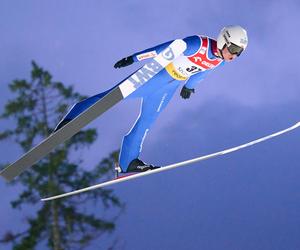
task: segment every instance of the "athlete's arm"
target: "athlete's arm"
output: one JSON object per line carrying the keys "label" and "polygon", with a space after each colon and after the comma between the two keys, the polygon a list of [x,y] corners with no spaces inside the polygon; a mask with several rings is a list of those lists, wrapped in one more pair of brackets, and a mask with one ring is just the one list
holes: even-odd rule
{"label": "athlete's arm", "polygon": [[208,70],[206,71],[200,72],[195,74],[190,77],[189,78],[186,82],[184,86],[189,89],[194,89],[198,83],[202,81],[207,75],[209,71]]}
{"label": "athlete's arm", "polygon": [[[130,56],[124,58],[117,62],[114,66],[115,68],[119,68],[127,66],[132,64],[135,62],[141,61],[146,59],[153,58],[170,45],[174,40],[173,40],[166,42],[153,47],[147,49],[136,53]],[[195,53],[197,49],[200,45],[200,41],[198,37],[199,36],[191,36],[183,39],[186,43],[187,44],[187,48],[185,52],[184,53],[185,55],[189,55]]]}
{"label": "athlete's arm", "polygon": [[151,58],[155,57],[157,55],[166,48],[173,42],[173,40],[156,46],[142,51],[136,53],[130,56],[124,58],[117,62],[114,66],[115,68],[119,68],[127,66],[132,64],[135,62],[140,61]]}

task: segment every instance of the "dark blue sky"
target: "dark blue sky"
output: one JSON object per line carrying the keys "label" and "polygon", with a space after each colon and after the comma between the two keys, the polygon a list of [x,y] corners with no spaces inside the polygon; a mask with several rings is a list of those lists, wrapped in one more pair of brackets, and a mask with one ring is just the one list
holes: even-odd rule
{"label": "dark blue sky", "polygon": [[[300,19],[300,2],[296,1],[222,1],[218,0],[206,1],[193,0],[176,3],[170,0],[105,2],[95,1],[13,1],[3,0],[0,4],[0,108],[9,98],[8,83],[16,78],[29,78],[30,63],[32,59],[53,74],[55,80],[74,85],[76,90],[86,95],[92,95],[107,89],[136,69],[139,64],[117,71],[112,66],[116,61],[135,52],[166,41],[195,34],[202,34],[215,37],[223,26],[229,24],[240,24],[248,30],[249,44],[246,52],[235,61],[217,70],[197,86],[196,93],[189,101],[181,100],[178,92],[148,135],[141,158],[154,164],[168,164],[207,154],[250,141],[285,128],[300,120],[298,44]],[[300,130],[281,137],[229,155],[172,171],[114,186],[114,190],[127,204],[127,210],[119,220],[115,236],[121,240],[121,249],[265,249],[300,249],[300,173],[299,164]],[[81,155],[86,159],[87,169],[120,145],[122,137],[130,128],[139,111],[139,101],[130,100],[119,105],[90,125],[99,129],[99,141]],[[18,188],[8,187],[1,179],[0,234],[13,224],[19,228],[27,211],[18,212],[10,208],[9,201],[18,195]],[[11,141],[0,142],[2,161],[13,161],[22,154]],[[10,124],[1,122],[0,129],[6,128]],[[90,249],[99,249],[96,242]]]}

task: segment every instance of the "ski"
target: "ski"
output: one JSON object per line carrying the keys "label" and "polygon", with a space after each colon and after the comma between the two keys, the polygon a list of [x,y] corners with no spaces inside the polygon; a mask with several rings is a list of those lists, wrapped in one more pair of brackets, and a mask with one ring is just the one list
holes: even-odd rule
{"label": "ski", "polygon": [[138,178],[157,173],[188,165],[201,161],[202,161],[227,154],[231,153],[250,146],[260,143],[288,132],[300,127],[300,121],[292,126],[280,131],[261,138],[255,140],[244,144],[221,151],[207,155],[174,164],[162,167],[158,169],[150,170],[145,172],[133,174],[121,177],[102,183],[85,188],[74,191],[69,192],[59,195],[47,198],[41,199],[43,201],[48,201],[62,198],[89,191],[100,188],[106,187],[115,184],[127,181]]}
{"label": "ski", "polygon": [[39,144],[23,155],[23,156],[0,172],[0,175],[8,181],[10,181],[34,164],[53,150],[58,145],[64,142],[78,132],[85,126],[105,112],[129,95],[156,75],[170,63],[185,51],[186,47],[186,43],[183,40],[179,39],[173,41],[169,46],[150,61],[121,83],[93,105],[71,121],[48,137]]}

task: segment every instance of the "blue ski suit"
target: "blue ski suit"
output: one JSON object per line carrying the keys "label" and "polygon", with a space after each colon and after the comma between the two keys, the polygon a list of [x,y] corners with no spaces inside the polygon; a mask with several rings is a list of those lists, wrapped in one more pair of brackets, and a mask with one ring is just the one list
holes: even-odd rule
{"label": "blue ski suit", "polygon": [[[197,83],[204,79],[208,72],[225,63],[218,55],[217,45],[215,40],[205,36],[199,36],[195,35],[182,39],[187,43],[187,48],[183,54],[156,75],[146,83],[126,98],[141,98],[142,102],[139,116],[131,130],[124,136],[121,147],[119,162],[123,172],[126,172],[128,166],[132,160],[138,158],[142,148],[143,142],[151,127],[159,115],[166,107],[181,83],[184,83],[184,87],[193,90]],[[74,105],[63,120],[71,120],[73,119],[108,93],[111,89],[86,99]],[[132,57],[135,62],[154,57],[166,48],[166,47],[174,41],[170,41],[134,54]],[[121,82],[112,88],[112,89],[120,84]]]}

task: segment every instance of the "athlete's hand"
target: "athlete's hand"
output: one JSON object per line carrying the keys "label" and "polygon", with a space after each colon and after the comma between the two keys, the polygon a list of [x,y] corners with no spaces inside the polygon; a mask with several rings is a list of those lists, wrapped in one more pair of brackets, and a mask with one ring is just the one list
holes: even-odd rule
{"label": "athlete's hand", "polygon": [[118,68],[125,67],[132,64],[134,61],[133,57],[131,56],[127,57],[126,57],[117,62],[114,66],[114,68]]}
{"label": "athlete's hand", "polygon": [[190,98],[191,94],[196,92],[195,91],[194,89],[190,89],[184,86],[183,87],[180,93],[180,94],[183,99],[186,99]]}

